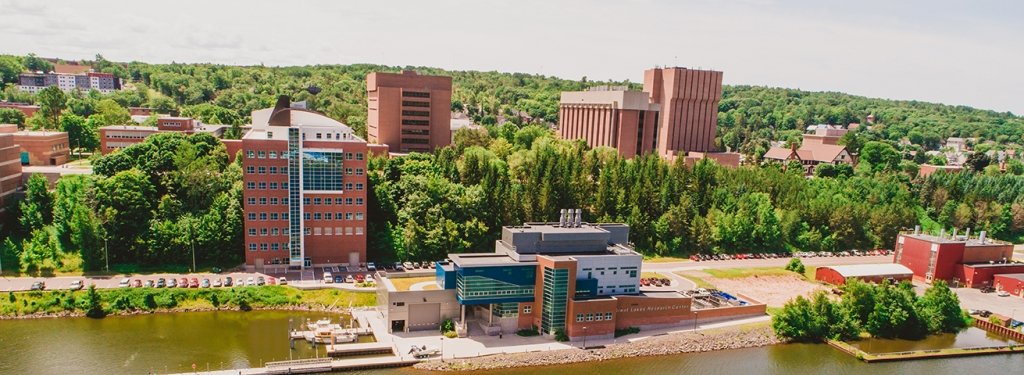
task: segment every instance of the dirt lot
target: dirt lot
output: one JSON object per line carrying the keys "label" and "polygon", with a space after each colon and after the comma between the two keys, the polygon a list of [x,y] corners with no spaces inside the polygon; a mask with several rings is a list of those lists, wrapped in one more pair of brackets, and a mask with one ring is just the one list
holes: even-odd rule
{"label": "dirt lot", "polygon": [[694,272],[693,276],[698,276],[717,289],[731,293],[740,293],[772,307],[781,307],[789,300],[799,295],[808,296],[819,290],[829,290],[825,286],[807,281],[798,276],[778,276],[774,275],[764,276],[754,276],[742,278],[716,278],[701,272]]}

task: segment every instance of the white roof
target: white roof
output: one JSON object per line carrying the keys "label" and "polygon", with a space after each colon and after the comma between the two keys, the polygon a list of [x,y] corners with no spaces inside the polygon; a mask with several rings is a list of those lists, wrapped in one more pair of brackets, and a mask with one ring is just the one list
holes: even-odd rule
{"label": "white roof", "polygon": [[912,275],[913,271],[903,265],[894,263],[884,263],[882,264],[870,264],[848,265],[828,266],[826,267],[834,270],[844,277],[886,276],[893,275]]}

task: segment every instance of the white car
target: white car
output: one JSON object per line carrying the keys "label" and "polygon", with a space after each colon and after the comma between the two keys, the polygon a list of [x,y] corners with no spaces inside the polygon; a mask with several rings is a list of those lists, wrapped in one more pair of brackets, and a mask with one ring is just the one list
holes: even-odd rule
{"label": "white car", "polygon": [[323,280],[325,284],[328,284],[333,283],[333,277],[331,272],[324,272],[323,276]]}
{"label": "white car", "polygon": [[215,279],[212,284],[213,287],[222,287],[222,283],[221,279]]}
{"label": "white car", "polygon": [[281,285],[287,285],[288,283],[286,278],[284,277],[280,277],[278,280],[278,284]]}
{"label": "white car", "polygon": [[128,278],[123,278],[119,283],[119,287],[124,288],[126,288],[130,286],[130,279]]}
{"label": "white car", "polygon": [[348,283],[354,283],[355,281],[354,277],[352,275],[348,275],[347,277],[346,275],[345,282]]}
{"label": "white car", "polygon": [[1009,296],[1009,294],[1008,292],[1004,290],[1001,290],[997,292],[997,296],[1001,297],[1005,297]]}
{"label": "white car", "polygon": [[85,283],[81,280],[75,280],[70,284],[69,289],[72,290],[79,290],[83,289]]}
{"label": "white car", "polygon": [[246,285],[249,286],[254,286],[256,283],[254,277],[248,277],[246,280]]}

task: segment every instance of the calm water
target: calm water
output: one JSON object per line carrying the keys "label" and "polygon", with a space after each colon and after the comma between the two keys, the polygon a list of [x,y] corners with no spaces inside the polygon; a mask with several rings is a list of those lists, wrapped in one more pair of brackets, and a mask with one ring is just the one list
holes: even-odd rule
{"label": "calm water", "polygon": [[[291,319],[296,326],[307,319],[329,317],[336,322],[341,316],[322,313],[279,311],[256,311],[248,312],[222,311],[169,314],[154,314],[126,317],[51,319],[12,320],[0,321],[0,374],[144,374],[152,371],[162,373],[191,371],[192,362],[201,370],[209,369],[255,367],[266,361],[289,359],[289,342],[286,336]],[[325,355],[322,346],[317,354],[307,342],[297,342],[292,355],[299,359]]]}
{"label": "calm water", "polygon": [[[255,311],[250,313],[226,312],[159,314],[130,317],[110,317],[102,320],[80,319],[44,319],[0,322],[0,374],[139,374],[189,371],[193,362],[204,371],[208,362],[211,369],[257,366],[263,361],[287,359],[289,351],[286,335],[290,319],[296,322],[325,317],[323,313]],[[1001,355],[892,363],[866,364],[825,345],[793,344],[768,347],[659,357],[638,358],[562,366],[485,372],[491,375],[551,374],[556,375],[635,374],[649,375],[672,374],[918,374],[926,375],[1008,373],[1024,368],[1024,355]],[[361,375],[422,375],[431,373],[405,368],[357,372]],[[295,357],[311,357],[315,354],[307,343],[296,343]]]}
{"label": "calm water", "polygon": [[971,327],[957,334],[932,335],[922,340],[904,340],[878,339],[874,338],[851,342],[852,345],[868,353],[876,353],[895,352],[949,348],[985,347],[990,346],[1002,346],[1016,343],[1015,341],[996,335],[975,327]]}

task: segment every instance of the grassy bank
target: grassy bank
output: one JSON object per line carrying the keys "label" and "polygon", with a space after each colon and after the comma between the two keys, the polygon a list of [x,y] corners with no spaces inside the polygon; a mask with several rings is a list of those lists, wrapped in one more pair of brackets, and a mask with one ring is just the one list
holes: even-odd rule
{"label": "grassy bank", "polygon": [[801,274],[797,274],[780,267],[737,268],[715,269],[706,269],[701,271],[713,277],[727,279],[752,277],[757,276],[785,276],[800,275],[809,280],[813,280],[815,272],[817,267],[809,266],[805,266],[805,272]]}
{"label": "grassy bank", "polygon": [[[332,289],[312,290],[305,291],[283,286],[263,286],[214,289],[167,289],[137,288],[97,289],[104,311],[108,314],[127,314],[154,311],[180,311],[220,309],[291,308],[321,309],[372,306],[377,301],[374,293],[356,292]],[[87,291],[72,291],[19,292],[0,295],[0,318],[12,318],[27,316],[83,316],[88,309]]]}

